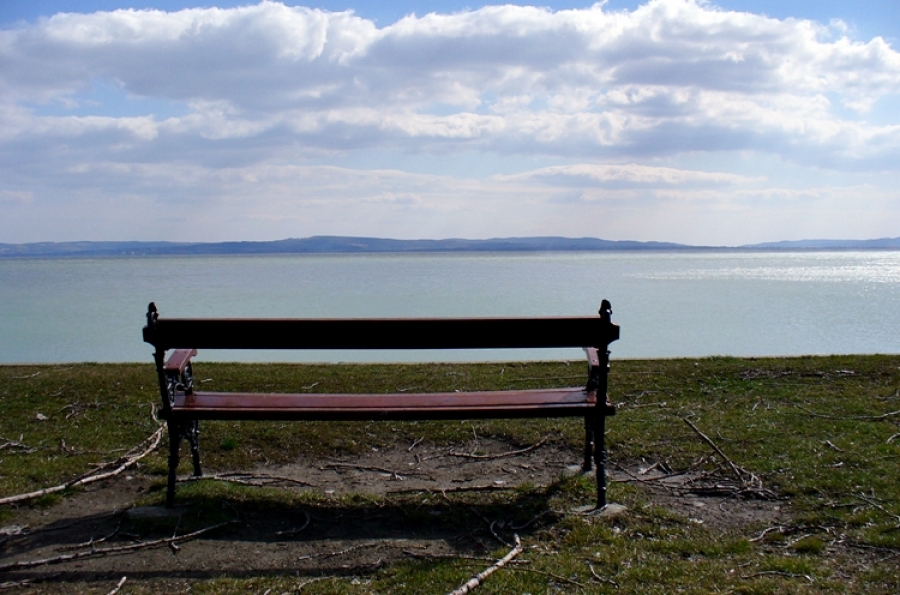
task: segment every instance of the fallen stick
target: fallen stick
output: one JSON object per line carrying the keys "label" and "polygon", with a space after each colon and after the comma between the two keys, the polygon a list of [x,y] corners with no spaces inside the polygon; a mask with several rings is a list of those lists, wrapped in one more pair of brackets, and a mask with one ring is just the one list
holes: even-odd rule
{"label": "fallen stick", "polygon": [[544,445],[549,440],[550,436],[548,435],[543,438],[542,440],[535,444],[526,448],[522,449],[494,455],[482,455],[466,453],[461,453],[452,451],[446,454],[449,456],[464,458],[468,458],[480,460],[491,460],[509,457],[527,453]]}
{"label": "fallen stick", "polygon": [[446,495],[447,494],[469,492],[494,491],[506,491],[519,489],[516,485],[477,485],[475,486],[464,486],[445,488],[416,488],[388,490],[384,493],[393,495],[425,493]]}
{"label": "fallen stick", "polygon": [[20,561],[8,564],[0,565],[0,572],[4,572],[60,563],[111,554],[118,554],[161,546],[167,546],[192,539],[206,533],[238,521],[234,519],[183,535],[137,543],[129,545],[95,549],[89,551],[70,554],[65,554],[50,558]]}
{"label": "fallen stick", "polygon": [[0,498],[0,505],[10,504],[38,498],[46,495],[63,491],[67,489],[103,480],[117,475],[126,469],[132,466],[138,461],[155,450],[160,442],[166,426],[160,426],[143,444],[149,442],[149,446],[143,451],[136,455],[123,457],[123,461],[115,470],[104,473],[92,472],[77,479],[63,484],[23,494]]}
{"label": "fallen stick", "polygon": [[738,466],[726,455],[721,450],[712,440],[701,431],[688,418],[683,418],[683,421],[693,429],[723,460],[727,462],[739,481],[744,482],[745,478]]}
{"label": "fallen stick", "polygon": [[127,578],[126,576],[123,576],[118,583],[115,588],[114,588],[107,594],[110,595],[116,595],[124,584],[126,582]]}
{"label": "fallen stick", "polygon": [[207,480],[211,480],[227,482],[250,486],[261,487],[267,485],[265,482],[277,483],[278,482],[290,483],[308,487],[314,485],[308,482],[285,476],[266,474],[259,474],[239,472],[230,472],[227,473],[197,476],[189,476],[178,479],[178,482],[189,482]]}
{"label": "fallen stick", "polygon": [[404,475],[409,476],[422,476],[433,479],[429,474],[423,472],[413,471],[404,471],[402,474],[393,470],[376,466],[369,466],[346,463],[328,463],[319,468],[321,470],[332,469],[337,470],[346,469],[362,471],[367,471],[380,473],[388,475],[393,479],[400,481],[404,480]]}
{"label": "fallen stick", "polygon": [[463,585],[449,594],[452,595],[466,595],[481,584],[485,579],[496,571],[504,566],[519,554],[523,549],[518,535],[515,535],[515,547],[501,559],[494,564],[470,579]]}

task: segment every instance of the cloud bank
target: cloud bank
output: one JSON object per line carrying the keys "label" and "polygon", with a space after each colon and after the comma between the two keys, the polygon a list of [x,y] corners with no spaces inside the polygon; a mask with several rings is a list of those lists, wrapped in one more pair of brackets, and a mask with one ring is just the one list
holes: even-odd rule
{"label": "cloud bank", "polygon": [[[322,233],[354,233],[408,237],[525,235],[533,232],[583,236],[592,217],[620,224],[587,235],[683,241],[691,239],[651,225],[656,218],[688,221],[699,200],[723,215],[701,223],[721,229],[722,222],[787,204],[764,197],[798,191],[799,179],[822,179],[849,189],[874,178],[858,234],[899,204],[892,171],[900,156],[900,54],[879,37],[863,42],[846,37],[840,25],[725,11],[695,0],[653,0],[633,11],[609,12],[600,4],[588,9],[556,11],[526,6],[489,6],[463,13],[408,16],[382,29],[350,12],[334,13],[267,2],[239,8],[63,14],[0,32],[0,196],[13,217],[0,225],[0,242],[63,239],[178,239],[191,230],[203,240],[264,239]],[[770,163],[783,163],[798,179],[773,179]],[[605,202],[609,212],[578,211],[571,205]],[[104,231],[79,226],[94,217]],[[832,213],[842,200],[835,198],[822,208]],[[746,241],[771,239],[759,230]],[[646,226],[635,227],[642,209]],[[483,170],[473,176],[473,159]]]}

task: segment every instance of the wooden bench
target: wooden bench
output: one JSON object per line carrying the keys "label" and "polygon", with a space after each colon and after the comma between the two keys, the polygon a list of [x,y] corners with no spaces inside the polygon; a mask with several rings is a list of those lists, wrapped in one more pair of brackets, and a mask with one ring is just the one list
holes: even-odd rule
{"label": "wooden bench", "polygon": [[[328,319],[177,319],[161,318],[154,303],[150,303],[143,333],[144,342],[152,344],[162,402],[161,418],[167,421],[170,443],[168,470],[167,506],[173,507],[181,440],[190,443],[194,475],[200,477],[199,420],[446,420],[492,418],[584,417],[586,434],[583,464],[585,472],[595,468],[598,509],[606,505],[606,481],[605,418],[615,414],[615,408],[606,400],[609,360],[608,345],[619,338],[619,327],[611,322],[611,305],[604,299],[597,317],[492,318]],[[584,387],[566,388],[439,393],[351,394],[287,394],[203,392],[194,389],[191,359],[199,349],[297,349],[352,350],[398,349],[405,350],[508,348],[554,348],[583,347],[587,355],[588,369]]]}

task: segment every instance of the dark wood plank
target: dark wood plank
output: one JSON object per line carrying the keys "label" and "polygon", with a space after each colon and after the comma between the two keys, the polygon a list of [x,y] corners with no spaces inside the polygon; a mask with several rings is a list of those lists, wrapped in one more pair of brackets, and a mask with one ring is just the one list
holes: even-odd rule
{"label": "dark wood plank", "polygon": [[496,318],[332,319],[175,319],[159,318],[153,327],[144,327],[144,340],[160,348],[235,349],[442,349],[596,347],[605,349],[607,345],[619,338],[619,327],[597,316],[586,317]]}

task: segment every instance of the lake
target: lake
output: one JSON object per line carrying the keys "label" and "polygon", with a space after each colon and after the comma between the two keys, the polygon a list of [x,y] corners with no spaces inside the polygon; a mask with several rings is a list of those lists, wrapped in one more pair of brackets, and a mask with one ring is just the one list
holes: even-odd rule
{"label": "lake", "polygon": [[[612,301],[614,321],[622,326],[621,340],[611,345],[613,358],[635,358],[876,353],[900,353],[900,251],[772,252],[721,252],[646,252],[188,256],[79,259],[0,259],[0,362],[150,362],[152,349],[140,339],[148,302],[155,300],[163,317],[358,317],[594,315],[602,298]],[[393,353],[202,352],[204,360],[285,361],[392,361],[508,359],[581,358],[577,350],[536,350],[527,352]]]}

